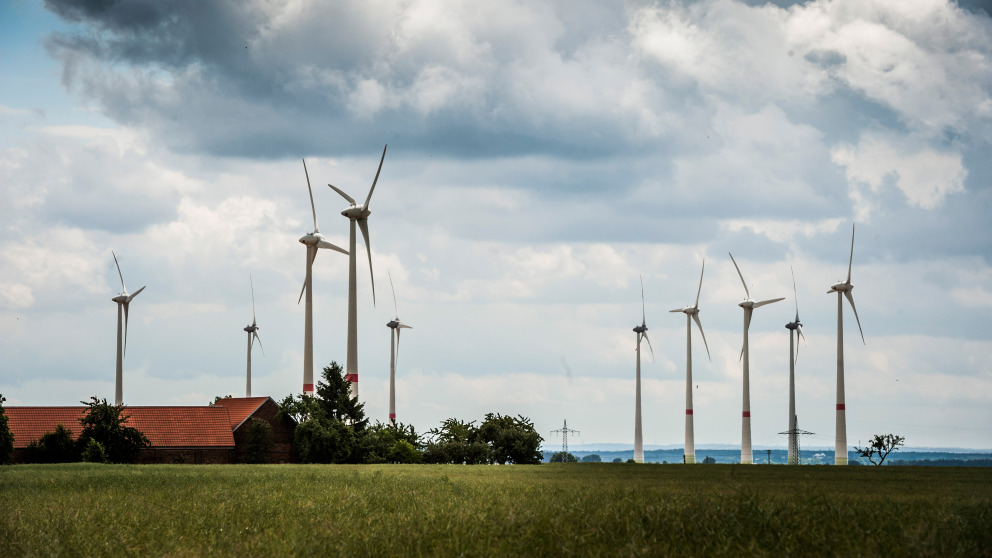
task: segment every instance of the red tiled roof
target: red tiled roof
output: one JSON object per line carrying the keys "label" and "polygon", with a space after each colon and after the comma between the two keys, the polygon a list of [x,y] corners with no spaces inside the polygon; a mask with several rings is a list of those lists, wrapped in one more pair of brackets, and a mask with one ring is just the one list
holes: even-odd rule
{"label": "red tiled roof", "polygon": [[250,398],[223,398],[214,403],[215,406],[221,406],[227,408],[230,414],[231,424],[232,431],[235,430],[257,410],[263,404],[272,397],[252,397]]}
{"label": "red tiled roof", "polygon": [[[127,407],[123,414],[128,418],[127,425],[138,429],[147,437],[152,447],[234,447],[234,442],[230,414],[225,407]],[[78,420],[86,415],[87,407],[5,407],[9,427],[15,438],[14,443],[15,448],[24,448],[47,432],[51,432],[60,423],[72,432],[74,440],[81,433],[82,427]]]}
{"label": "red tiled roof", "polygon": [[25,448],[32,442],[37,440],[46,433],[54,431],[57,425],[61,424],[71,432],[74,440],[82,430],[79,420],[85,416],[87,407],[4,407],[5,414],[9,418],[8,425],[11,432],[14,436],[14,448]]}

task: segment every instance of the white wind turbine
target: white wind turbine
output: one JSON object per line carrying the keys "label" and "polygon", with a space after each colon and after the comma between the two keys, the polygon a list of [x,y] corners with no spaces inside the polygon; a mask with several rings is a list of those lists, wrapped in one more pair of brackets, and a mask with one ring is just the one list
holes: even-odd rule
{"label": "white wind turbine", "polygon": [[851,281],[851,275],[853,260],[854,237],[855,227],[852,223],[852,239],[847,280],[833,284],[827,294],[836,292],[838,296],[837,335],[837,380],[835,455],[835,465],[848,465],[848,457],[846,431],[846,413],[844,383],[843,323],[843,297],[847,298],[854,312],[862,339],[865,344],[863,332],[861,328],[852,293],[854,287]]}
{"label": "white wind turbine", "polygon": [[748,464],[753,463],[753,457],[751,439],[750,398],[749,385],[749,352],[748,333],[752,315],[754,309],[772,303],[784,300],[784,297],[757,302],[750,297],[749,290],[741,272],[731,253],[730,255],[744,286],[747,298],[738,304],[744,311],[743,345],[741,356],[743,363],[743,397],[742,420],[742,435],[741,464]]}
{"label": "white wind turbine", "polygon": [[384,148],[377,172],[364,204],[358,205],[353,198],[340,189],[330,184],[327,185],[348,201],[351,205],[340,213],[350,220],[349,251],[350,249],[349,269],[348,314],[347,352],[345,372],[346,378],[351,384],[351,390],[350,394],[352,398],[358,398],[358,365],[357,342],[357,311],[356,268],[356,221],[360,228],[365,242],[368,255],[372,285],[373,304],[375,305],[374,276],[372,271],[371,254],[368,229],[369,203],[380,173],[388,145]]}
{"label": "white wind turbine", "polygon": [[794,272],[790,268],[793,277],[796,314],[793,322],[788,323],[784,326],[790,330],[789,383],[788,459],[787,463],[791,465],[799,464],[799,450],[798,437],[799,433],[797,427],[795,404],[795,365],[798,355],[798,343],[797,334],[805,343],[805,338],[803,334],[798,312],[798,297],[795,283]]}
{"label": "white wind turbine", "polygon": [[306,234],[299,239],[300,243],[304,244],[307,248],[305,281],[300,296],[301,300],[306,293],[305,314],[305,329],[303,383],[303,390],[304,394],[314,395],[313,368],[313,331],[312,308],[313,304],[312,289],[312,266],[320,248],[331,249],[347,255],[349,252],[331,243],[320,233],[318,228],[312,192],[304,159],[303,161],[304,167],[311,204],[314,227],[313,232]]}
{"label": "white wind turbine", "polygon": [[252,299],[253,322],[244,328],[244,331],[248,332],[247,362],[246,397],[251,397],[251,354],[253,346],[253,342],[257,340],[264,355],[264,349],[260,340],[257,330],[260,329],[257,323],[255,312],[255,306],[253,292],[253,282],[250,276]]}
{"label": "white wind turbine", "polygon": [[637,334],[636,339],[636,369],[635,392],[635,422],[634,445],[634,461],[638,463],[644,463],[642,428],[641,399],[641,350],[640,350],[642,338],[647,341],[653,359],[654,355],[647,332],[643,285],[643,280],[641,277],[642,315],[642,324],[633,328],[633,331]]}
{"label": "white wind turbine", "polygon": [[395,377],[396,361],[398,358],[398,352],[401,329],[408,328],[412,328],[412,326],[402,323],[398,316],[398,311],[396,303],[395,290],[390,276],[390,284],[393,295],[394,303],[394,310],[396,313],[396,317],[385,325],[391,329],[390,336],[391,340],[390,353],[390,381],[389,404],[389,423],[395,426],[396,422],[395,395]]}
{"label": "white wind turbine", "polygon": [[686,395],[685,440],[684,459],[687,464],[695,463],[693,413],[692,388],[692,375],[691,322],[695,321],[704,342],[708,358],[711,358],[698,315],[700,311],[698,307],[705,264],[704,259],[702,267],[699,285],[697,292],[697,297],[694,305],[669,311],[675,313],[679,312],[687,314],[687,344]]}
{"label": "white wind turbine", "polygon": [[[117,296],[111,299],[118,304],[117,335],[116,381],[115,390],[115,405],[122,405],[122,379],[123,359],[126,353],[126,344],[127,328],[129,305],[132,300],[145,289],[145,285],[130,295],[127,291],[115,252],[112,252],[122,285],[122,292]],[[123,330],[122,327],[122,312],[123,314]]]}

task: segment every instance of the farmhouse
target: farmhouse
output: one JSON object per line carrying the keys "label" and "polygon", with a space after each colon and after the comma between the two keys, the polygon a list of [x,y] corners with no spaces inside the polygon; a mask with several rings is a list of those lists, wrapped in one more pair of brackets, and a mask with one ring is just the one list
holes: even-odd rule
{"label": "farmhouse", "polygon": [[[235,463],[246,457],[248,432],[252,418],[266,421],[272,428],[273,447],[269,461],[276,463],[291,461],[294,424],[291,419],[276,420],[277,404],[269,397],[225,398],[210,406],[142,406],[126,407],[124,414],[128,418],[127,425],[141,431],[150,442],[150,446],[141,450],[138,463],[190,463],[194,464]],[[15,407],[4,408],[9,420],[8,425],[14,437],[14,462],[25,462],[27,455],[27,446],[46,433],[54,431],[59,423],[71,431],[74,440],[82,430],[80,422],[88,408],[84,406],[62,407]]]}

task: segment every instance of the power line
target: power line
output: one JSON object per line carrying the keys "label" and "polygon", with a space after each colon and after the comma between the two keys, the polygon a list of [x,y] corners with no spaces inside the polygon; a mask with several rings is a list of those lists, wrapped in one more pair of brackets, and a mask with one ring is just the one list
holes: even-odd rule
{"label": "power line", "polygon": [[558,429],[551,431],[551,434],[561,434],[562,436],[563,452],[568,452],[568,436],[570,433],[579,435],[580,431],[573,429],[569,429],[567,426],[567,420],[564,420],[563,427],[562,429]]}

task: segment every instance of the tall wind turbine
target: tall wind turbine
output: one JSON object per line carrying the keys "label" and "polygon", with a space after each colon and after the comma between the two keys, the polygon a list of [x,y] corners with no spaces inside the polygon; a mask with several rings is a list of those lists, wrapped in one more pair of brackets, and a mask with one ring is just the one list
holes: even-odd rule
{"label": "tall wind turbine", "polygon": [[300,243],[304,244],[307,248],[305,281],[300,295],[300,299],[306,294],[305,313],[305,326],[303,388],[304,394],[313,395],[314,391],[313,368],[313,346],[312,293],[312,266],[320,248],[331,249],[347,255],[349,252],[331,243],[319,232],[312,193],[307,170],[303,159],[304,167],[311,204],[314,227],[313,232],[306,234],[299,239]]}
{"label": "tall wind turbine", "polygon": [[391,330],[390,336],[391,340],[390,355],[390,381],[389,404],[389,423],[395,427],[396,421],[395,398],[395,377],[396,361],[398,358],[398,351],[401,329],[408,328],[412,328],[412,326],[402,323],[399,318],[396,303],[395,290],[390,276],[390,284],[393,295],[394,303],[394,310],[397,316],[391,321],[386,324]]}
{"label": "tall wind turbine", "polygon": [[743,363],[743,395],[741,464],[748,464],[753,463],[753,457],[751,439],[750,402],[749,381],[749,352],[748,333],[752,315],[754,309],[772,303],[784,300],[784,297],[766,300],[758,302],[752,299],[743,276],[731,253],[730,255],[744,286],[747,298],[738,304],[744,311],[743,345],[741,356]]}
{"label": "tall wind turbine", "polygon": [[348,315],[347,352],[345,373],[347,381],[351,383],[350,397],[358,398],[358,368],[357,337],[356,242],[356,221],[360,228],[365,242],[368,255],[372,285],[373,304],[375,305],[374,276],[372,271],[371,254],[368,229],[369,203],[380,173],[388,145],[384,148],[377,172],[364,204],[358,205],[353,198],[340,189],[330,184],[327,185],[348,201],[351,205],[340,213],[350,220],[349,252],[350,250],[349,270]]}
{"label": "tall wind turbine", "polygon": [[636,350],[635,413],[634,456],[634,461],[638,463],[644,463],[642,428],[641,399],[641,349],[640,351],[642,337],[647,342],[653,358],[654,354],[648,337],[647,332],[643,286],[643,279],[641,279],[642,311],[642,324],[633,328],[633,330],[636,334]]}
{"label": "tall wind turbine", "polygon": [[692,389],[692,373],[691,326],[692,320],[696,323],[704,342],[708,356],[711,360],[706,341],[698,315],[699,311],[698,305],[705,265],[704,259],[702,267],[699,285],[697,292],[697,296],[694,306],[670,310],[672,313],[678,312],[685,313],[687,317],[687,349],[686,390],[685,445],[684,453],[685,463],[690,464],[695,463],[693,414]]}
{"label": "tall wind turbine", "polygon": [[852,239],[847,280],[833,284],[827,294],[836,292],[838,296],[837,335],[837,387],[836,412],[835,461],[835,465],[848,465],[848,458],[846,428],[846,414],[844,384],[843,321],[843,297],[847,298],[854,312],[862,339],[865,344],[863,334],[853,298],[852,291],[854,287],[851,281],[851,273],[852,269],[855,225],[852,223]]}
{"label": "tall wind turbine", "polygon": [[[129,294],[124,283],[123,277],[115,254],[112,250],[112,252],[122,285],[122,292],[117,296],[111,299],[118,304],[117,335],[116,381],[115,390],[115,405],[122,405],[122,379],[123,359],[126,353],[126,342],[129,305],[133,299],[145,289],[145,285],[133,293]],[[123,313],[123,330],[122,327],[122,311]]]}
{"label": "tall wind turbine", "polygon": [[260,329],[257,323],[255,312],[255,306],[253,292],[253,282],[250,276],[252,299],[253,322],[244,328],[244,331],[248,332],[247,358],[246,397],[251,397],[251,354],[254,340],[257,340],[264,354],[264,349],[260,340],[257,330]]}
{"label": "tall wind turbine", "polygon": [[793,276],[795,305],[796,311],[794,322],[786,323],[785,327],[790,330],[789,381],[789,402],[788,457],[787,464],[794,465],[799,463],[799,444],[795,405],[795,365],[798,355],[798,342],[797,335],[805,341],[798,312],[798,297],[796,289],[794,274],[790,267]]}

